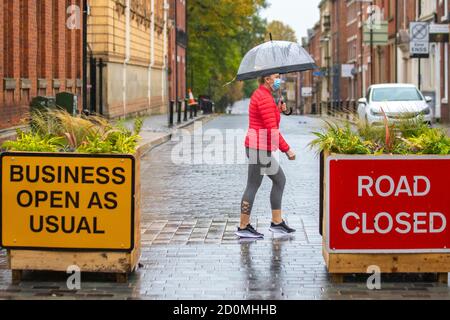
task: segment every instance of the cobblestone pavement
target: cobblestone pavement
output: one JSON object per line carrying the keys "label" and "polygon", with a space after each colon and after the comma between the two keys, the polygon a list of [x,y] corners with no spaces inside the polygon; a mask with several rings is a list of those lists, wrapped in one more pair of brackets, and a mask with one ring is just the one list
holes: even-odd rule
{"label": "cobblestone pavement", "polygon": [[[432,279],[417,275],[382,279],[382,290],[374,291],[367,290],[365,277],[350,277],[345,284],[333,284],[327,274],[321,252],[321,238],[318,231],[319,189],[318,183],[319,167],[315,152],[308,150],[307,145],[312,138],[311,131],[318,130],[321,124],[319,119],[294,116],[283,119],[283,132],[293,148],[297,151],[299,159],[293,163],[281,156],[281,164],[288,178],[283,205],[286,221],[299,231],[292,238],[273,238],[269,232],[270,216],[269,194],[271,185],[269,179],[265,179],[257,197],[252,218],[253,224],[266,235],[264,240],[256,242],[240,242],[233,234],[238,223],[241,196],[246,184],[246,164],[212,165],[203,164],[177,165],[171,161],[171,154],[178,142],[173,141],[154,149],[142,159],[142,240],[143,250],[140,269],[135,272],[127,284],[117,284],[105,276],[91,275],[82,275],[82,289],[68,292],[65,283],[67,275],[51,273],[25,273],[25,280],[18,286],[11,285],[11,273],[6,268],[5,252],[0,251],[0,299],[201,299],[441,299],[450,299],[450,287],[427,281]],[[206,124],[203,129],[245,129],[247,119],[245,115],[221,116]],[[242,151],[243,130],[236,143],[236,148]],[[227,148],[233,144],[227,140]]]}

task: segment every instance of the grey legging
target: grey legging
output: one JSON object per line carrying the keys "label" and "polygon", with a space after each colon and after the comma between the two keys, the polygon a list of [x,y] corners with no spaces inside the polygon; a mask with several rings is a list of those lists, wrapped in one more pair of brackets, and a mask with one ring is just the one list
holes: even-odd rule
{"label": "grey legging", "polygon": [[241,206],[241,213],[244,214],[250,215],[257,192],[261,185],[265,174],[271,179],[273,183],[270,198],[271,206],[272,210],[281,210],[282,198],[286,180],[285,174],[279,164],[269,151],[260,151],[247,148],[246,153],[249,160],[247,186],[242,199]]}

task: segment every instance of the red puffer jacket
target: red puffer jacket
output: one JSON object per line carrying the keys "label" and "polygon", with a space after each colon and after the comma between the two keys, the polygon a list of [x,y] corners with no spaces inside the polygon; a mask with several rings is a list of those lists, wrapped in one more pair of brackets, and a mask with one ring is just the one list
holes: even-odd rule
{"label": "red puffer jacket", "polygon": [[273,151],[279,150],[283,152],[289,151],[290,147],[284,139],[279,130],[280,118],[280,112],[269,89],[262,85],[252,95],[249,108],[249,128],[244,145],[248,148],[260,150]]}

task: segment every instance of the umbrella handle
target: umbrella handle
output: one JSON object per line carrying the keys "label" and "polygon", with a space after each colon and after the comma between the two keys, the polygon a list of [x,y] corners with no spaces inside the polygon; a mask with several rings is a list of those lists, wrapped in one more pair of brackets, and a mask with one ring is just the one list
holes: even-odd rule
{"label": "umbrella handle", "polygon": [[289,108],[289,112],[284,112],[283,110],[283,113],[284,115],[289,116],[293,114],[293,109],[291,108]]}
{"label": "umbrella handle", "polygon": [[[289,108],[289,112],[282,111],[283,114],[287,116],[289,116],[293,114],[293,109],[291,108]],[[278,91],[279,95],[279,102],[280,100],[283,104],[284,103],[283,98],[281,91],[281,89]]]}

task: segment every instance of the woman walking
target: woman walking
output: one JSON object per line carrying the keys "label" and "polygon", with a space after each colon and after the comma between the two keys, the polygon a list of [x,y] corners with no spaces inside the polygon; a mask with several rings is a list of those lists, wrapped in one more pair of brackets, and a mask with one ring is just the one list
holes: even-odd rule
{"label": "woman walking", "polygon": [[279,102],[278,107],[275,102],[272,93],[280,89],[281,81],[279,73],[263,77],[259,79],[260,84],[259,88],[253,93],[249,108],[249,128],[245,143],[247,157],[249,158],[248,177],[247,186],[242,199],[241,206],[241,214],[240,225],[237,230],[236,235],[242,238],[262,238],[264,235],[256,231],[250,223],[250,218],[256,194],[263,180],[264,175],[267,175],[273,182],[270,198],[272,213],[272,222],[269,230],[272,232],[288,234],[295,232],[295,230],[289,227],[282,218],[282,198],[286,180],[285,174],[276,159],[273,157],[272,152],[279,150],[287,155],[288,159],[292,161],[295,160],[296,156],[287,143],[279,131],[281,112],[286,111],[286,106],[283,102]]}

